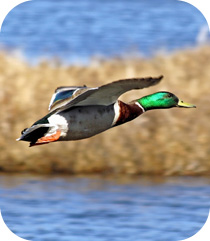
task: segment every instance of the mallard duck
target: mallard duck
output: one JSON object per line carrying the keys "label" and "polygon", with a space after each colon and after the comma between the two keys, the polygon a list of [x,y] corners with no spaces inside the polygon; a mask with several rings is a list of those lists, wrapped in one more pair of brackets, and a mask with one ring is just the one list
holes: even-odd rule
{"label": "mallard duck", "polygon": [[98,87],[93,88],[84,86],[58,87],[52,97],[49,106],[49,113],[45,116],[36,122],[29,128],[24,129],[21,134],[22,134],[18,141],[25,141],[30,142],[30,146],[46,144],[51,142],[60,141],[78,140],[91,137],[106,130],[132,120],[147,111],[154,109],[162,109],[176,107],[182,107],[191,108],[196,106],[186,103],[180,100],[172,93],[164,91],[154,93],[132,101],[129,103],[125,103],[117,99],[125,92],[135,89],[142,89],[159,83],[163,76],[155,78],[150,77],[146,78],[139,78],[123,79]]}

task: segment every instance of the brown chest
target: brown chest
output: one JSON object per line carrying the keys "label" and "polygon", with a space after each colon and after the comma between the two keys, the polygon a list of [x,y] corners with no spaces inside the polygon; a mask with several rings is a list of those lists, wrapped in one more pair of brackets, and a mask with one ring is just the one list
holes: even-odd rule
{"label": "brown chest", "polygon": [[117,117],[114,123],[113,122],[113,126],[121,125],[121,124],[125,123],[134,119],[140,115],[144,112],[144,110],[138,103],[134,102],[127,104],[123,102],[119,101],[118,102],[118,113],[115,113]]}

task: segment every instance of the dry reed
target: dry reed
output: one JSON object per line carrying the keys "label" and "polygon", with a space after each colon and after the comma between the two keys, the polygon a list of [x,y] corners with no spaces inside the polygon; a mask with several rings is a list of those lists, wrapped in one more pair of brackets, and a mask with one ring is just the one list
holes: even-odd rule
{"label": "dry reed", "polygon": [[[0,171],[5,172],[61,173],[78,174],[100,173],[107,174],[148,174],[171,175],[208,175],[210,171],[210,150],[209,146],[210,140],[209,134],[210,130],[209,118],[210,114],[210,100],[209,96],[210,88],[210,47],[206,46],[198,49],[181,51],[165,56],[161,54],[150,59],[130,58],[122,59],[94,60],[87,66],[66,66],[57,62],[52,63],[45,61],[35,66],[31,66],[25,62],[4,53],[0,53],[0,96],[1,110],[0,127],[1,131],[0,140]],[[123,78],[153,76],[158,76],[162,73],[165,77],[159,85],[144,90],[127,93],[122,99],[128,101],[156,91],[165,90],[172,92],[185,101],[197,104],[197,109],[180,109],[156,110],[148,112],[131,122],[115,128],[91,138],[81,141],[54,143],[36,147],[28,148],[28,143],[15,141],[20,135],[20,131],[47,113],[48,104],[55,87],[63,85],[83,85],[96,86]]]}

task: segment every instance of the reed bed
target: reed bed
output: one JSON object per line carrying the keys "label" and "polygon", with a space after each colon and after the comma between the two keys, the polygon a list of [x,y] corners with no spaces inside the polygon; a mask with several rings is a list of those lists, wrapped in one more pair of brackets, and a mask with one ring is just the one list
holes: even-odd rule
{"label": "reed bed", "polygon": [[[0,55],[0,102],[1,110],[0,127],[1,131],[0,140],[0,172],[25,172],[47,174],[55,173],[78,174],[91,174],[95,173],[106,174],[124,174],[135,175],[139,174],[158,175],[210,175],[210,126],[209,122],[210,112],[210,47],[206,46],[195,49],[189,49],[166,55],[160,54],[148,59],[131,57],[123,58],[115,58],[107,60],[101,59],[93,59],[87,66],[71,65],[67,66],[57,61],[43,61],[36,65],[32,66],[20,59],[10,56],[3,51]],[[38,119],[46,114],[50,98],[57,86],[70,85],[79,85],[98,86],[118,79],[135,77],[158,76],[164,74],[164,78],[159,85],[142,90],[128,92],[121,99],[126,102],[157,91],[164,90],[172,92],[185,101],[196,104],[197,109],[173,109],[149,111],[135,120],[107,131],[91,138],[79,141],[53,143],[46,145],[29,148],[27,142],[16,142],[21,130],[28,127]]]}

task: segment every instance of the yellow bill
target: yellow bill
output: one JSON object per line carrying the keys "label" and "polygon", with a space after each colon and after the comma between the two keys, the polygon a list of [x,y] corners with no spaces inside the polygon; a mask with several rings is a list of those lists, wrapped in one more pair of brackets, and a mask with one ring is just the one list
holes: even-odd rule
{"label": "yellow bill", "polygon": [[196,108],[196,106],[192,104],[186,103],[180,100],[179,101],[177,106],[179,107],[190,108]]}

